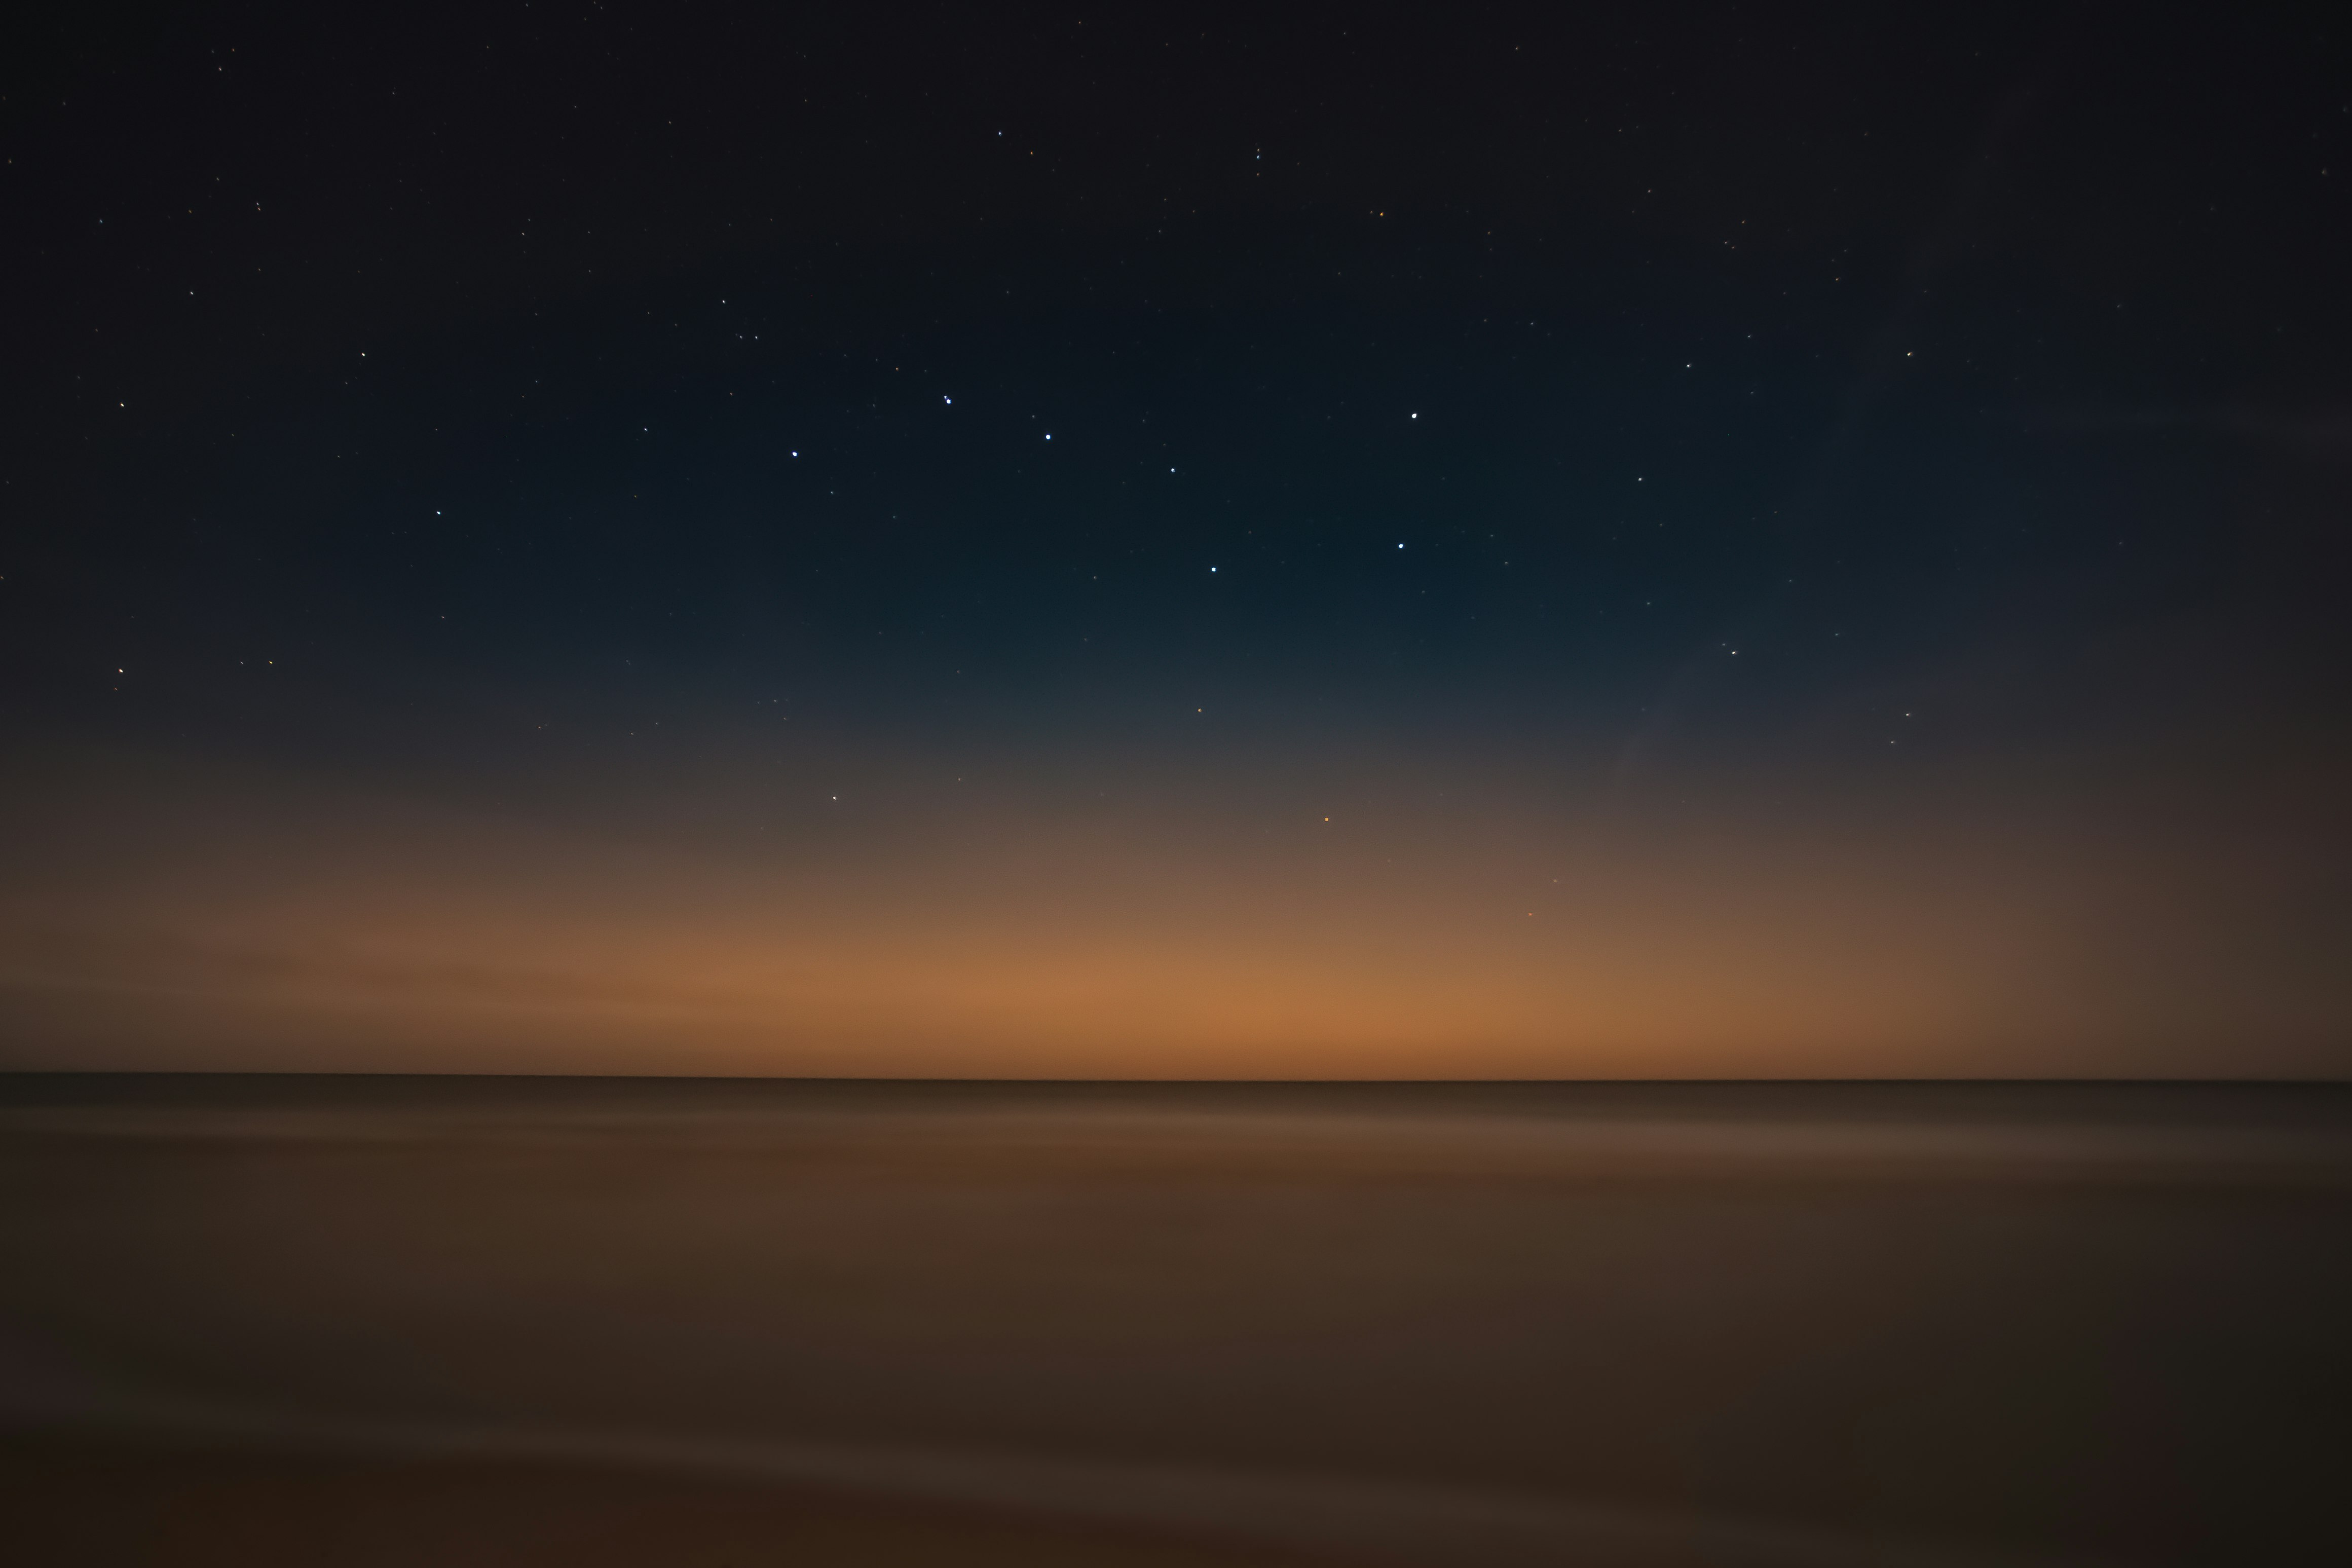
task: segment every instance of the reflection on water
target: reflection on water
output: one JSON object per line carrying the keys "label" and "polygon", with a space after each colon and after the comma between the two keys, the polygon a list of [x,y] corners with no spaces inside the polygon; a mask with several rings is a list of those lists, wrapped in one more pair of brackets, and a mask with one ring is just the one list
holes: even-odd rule
{"label": "reflection on water", "polygon": [[1000,1086],[541,1080],[22,1079],[0,1084],[0,1401],[19,1489],[89,1512],[203,1475],[214,1510],[351,1518],[360,1498],[491,1542],[531,1497],[672,1521],[665,1551],[697,1562],[675,1520],[736,1520],[747,1551],[835,1540],[840,1561],[1220,1561],[1256,1551],[1359,1563],[2226,1562],[2346,1559],[2352,1532],[2326,1506],[2352,1458],[2352,1097],[2344,1089],[2038,1086]]}

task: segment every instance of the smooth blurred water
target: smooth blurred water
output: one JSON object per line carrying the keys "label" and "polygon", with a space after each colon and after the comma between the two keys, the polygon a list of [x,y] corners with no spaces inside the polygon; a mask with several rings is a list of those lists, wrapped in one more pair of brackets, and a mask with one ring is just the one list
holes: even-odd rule
{"label": "smooth blurred water", "polygon": [[604,1080],[17,1077],[0,1089],[0,1409],[21,1433],[568,1461],[717,1473],[1117,1521],[1371,1562],[2352,1561],[2352,1531],[2335,1504],[2352,1447],[2352,1092],[2341,1087],[2006,1085],[978,1085]]}

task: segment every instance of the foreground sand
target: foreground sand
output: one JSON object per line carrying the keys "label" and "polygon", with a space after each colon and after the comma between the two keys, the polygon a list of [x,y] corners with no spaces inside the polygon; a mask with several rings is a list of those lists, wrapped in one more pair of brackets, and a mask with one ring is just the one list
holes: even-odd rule
{"label": "foreground sand", "polygon": [[0,1505],[45,1562],[1895,1563],[2352,1561],[2352,1529],[2333,1503],[2352,1445],[2352,1097],[2340,1090],[1888,1088],[1207,1089],[29,1079],[0,1081]]}

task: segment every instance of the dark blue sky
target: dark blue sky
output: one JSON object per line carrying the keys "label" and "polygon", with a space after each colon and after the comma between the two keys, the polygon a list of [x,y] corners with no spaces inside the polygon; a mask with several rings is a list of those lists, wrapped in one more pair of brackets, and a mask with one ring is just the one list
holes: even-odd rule
{"label": "dark blue sky", "polygon": [[1084,757],[1180,777],[1336,768],[1341,755],[1552,778],[1558,792],[1774,789],[1865,804],[2022,770],[2059,818],[2161,777],[2167,840],[2263,816],[2314,847],[2322,884],[2344,864],[2340,813],[2318,806],[2345,752],[2344,520],[2352,461],[2344,263],[2352,132],[2344,30],[2307,12],[2031,6],[1779,16],[1732,7],[1580,20],[1549,11],[1109,15],[911,8],[867,15],[536,4],[470,9],[460,18],[83,11],[35,22],[5,53],[7,328],[0,616],[6,724],[23,759],[124,753],[471,803],[555,802],[820,746],[992,764],[1053,801]]}

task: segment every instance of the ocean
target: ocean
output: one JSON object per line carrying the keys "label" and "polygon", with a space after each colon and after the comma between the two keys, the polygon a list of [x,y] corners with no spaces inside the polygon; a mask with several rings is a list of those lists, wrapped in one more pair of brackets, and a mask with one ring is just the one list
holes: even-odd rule
{"label": "ocean", "polygon": [[2352,1563],[2352,1086],[2149,1084],[1067,1084],[442,1078],[16,1075],[0,1079],[0,1492],[23,1562],[872,1563],[1886,1564]]}

